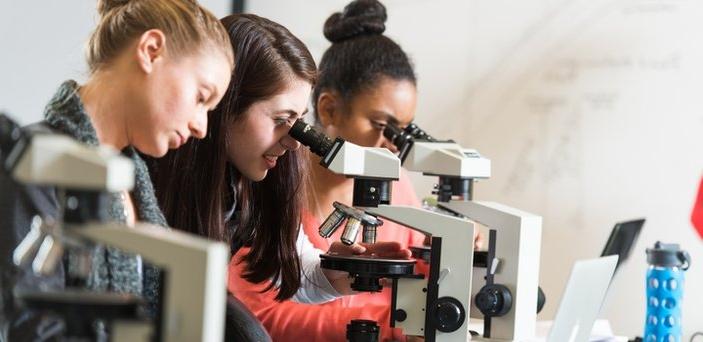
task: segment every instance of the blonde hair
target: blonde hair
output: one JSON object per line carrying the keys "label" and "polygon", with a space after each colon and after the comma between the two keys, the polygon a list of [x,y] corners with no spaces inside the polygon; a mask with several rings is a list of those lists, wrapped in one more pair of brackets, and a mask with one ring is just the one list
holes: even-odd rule
{"label": "blonde hair", "polygon": [[233,64],[233,52],[228,33],[224,27],[213,14],[201,6],[194,0],[98,0],[98,12],[101,17],[97,27],[90,37],[87,48],[87,61],[90,72],[93,73],[108,63],[135,39],[145,32],[151,29],[160,29],[166,37],[169,54],[175,57],[186,55],[202,49],[206,47],[218,49],[228,58],[231,68]]}

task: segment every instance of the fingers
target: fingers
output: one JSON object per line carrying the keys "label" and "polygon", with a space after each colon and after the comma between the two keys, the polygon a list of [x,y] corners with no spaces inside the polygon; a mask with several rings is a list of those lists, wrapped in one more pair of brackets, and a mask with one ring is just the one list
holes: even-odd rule
{"label": "fingers", "polygon": [[395,252],[402,249],[402,245],[398,242],[394,241],[381,241],[371,244],[367,244],[361,243],[362,246],[366,247],[368,251],[376,253],[380,253]]}
{"label": "fingers", "polygon": [[333,242],[328,251],[335,254],[342,255],[372,255],[386,258],[405,259],[409,259],[412,254],[410,250],[402,247],[400,243],[393,241],[385,241],[372,244],[357,243],[347,246],[340,242]]}
{"label": "fingers", "polygon": [[393,241],[386,241],[382,242],[378,242],[373,244],[364,244],[368,251],[364,254],[371,254],[387,258],[397,258],[406,259],[410,258],[412,254],[410,250],[402,247],[400,243]]}
{"label": "fingers", "polygon": [[346,246],[349,247],[351,249],[354,254],[362,254],[366,252],[367,252],[367,248],[357,243],[355,243],[350,246]]}
{"label": "fingers", "polygon": [[474,250],[480,250],[483,246],[484,240],[484,236],[481,231],[477,230],[475,231],[474,242]]}
{"label": "fingers", "polygon": [[367,248],[357,243],[353,244],[349,246],[337,241],[332,243],[328,251],[336,254],[343,255],[355,255],[364,254],[367,250]]}

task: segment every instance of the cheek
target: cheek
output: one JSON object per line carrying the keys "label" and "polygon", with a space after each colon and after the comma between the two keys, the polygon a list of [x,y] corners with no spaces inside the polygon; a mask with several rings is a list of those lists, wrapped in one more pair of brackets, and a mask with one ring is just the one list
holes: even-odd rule
{"label": "cheek", "polygon": [[381,131],[379,131],[375,129],[373,129],[367,134],[368,138],[368,144],[367,146],[379,147],[383,147],[384,138]]}
{"label": "cheek", "polygon": [[179,123],[187,119],[195,114],[196,106],[196,98],[194,86],[190,81],[176,74],[171,74],[163,81],[161,89],[156,90],[160,92],[155,96],[157,103],[155,107],[154,117],[154,121],[164,123],[168,123],[172,122]]}
{"label": "cheek", "polygon": [[379,147],[382,143],[382,132],[376,129],[366,120],[349,120],[349,123],[343,129],[343,136],[346,136],[352,142],[358,145],[369,147]]}
{"label": "cheek", "polygon": [[147,142],[151,143],[158,138],[159,132],[163,131],[168,121],[167,112],[165,109],[168,105],[164,96],[149,96],[149,94],[143,94],[134,100],[133,105],[128,123],[128,130],[131,137],[134,141],[132,143],[143,143]]}
{"label": "cheek", "polygon": [[181,121],[194,115],[195,111],[195,99],[187,95],[193,92],[183,87],[174,87],[168,96],[169,98],[164,100],[164,110],[161,118],[173,121]]}
{"label": "cheek", "polygon": [[270,146],[273,139],[272,134],[273,130],[260,120],[256,120],[248,117],[245,121],[235,124],[230,131],[230,138],[228,146],[228,153],[231,161],[235,161],[238,163],[251,163],[257,161],[267,150]]}

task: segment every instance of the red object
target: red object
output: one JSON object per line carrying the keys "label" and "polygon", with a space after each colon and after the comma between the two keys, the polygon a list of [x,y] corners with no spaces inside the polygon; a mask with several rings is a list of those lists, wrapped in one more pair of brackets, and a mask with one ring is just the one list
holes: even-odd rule
{"label": "red object", "polygon": [[702,177],[699,187],[697,198],[693,208],[691,219],[693,225],[699,234],[702,239],[703,237],[703,179]]}

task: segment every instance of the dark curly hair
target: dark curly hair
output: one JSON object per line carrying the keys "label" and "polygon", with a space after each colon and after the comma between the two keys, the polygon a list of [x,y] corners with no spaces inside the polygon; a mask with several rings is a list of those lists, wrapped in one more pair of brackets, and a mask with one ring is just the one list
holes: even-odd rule
{"label": "dark curly hair", "polygon": [[319,65],[319,79],[313,95],[313,105],[317,113],[317,101],[321,93],[325,91],[336,91],[346,103],[361,91],[371,89],[384,77],[399,81],[406,80],[416,84],[416,77],[411,63],[407,55],[398,44],[383,34],[387,17],[385,6],[376,0],[355,0],[348,4],[343,11],[335,13],[328,18],[324,25],[324,35],[332,44],[324,53]]}

